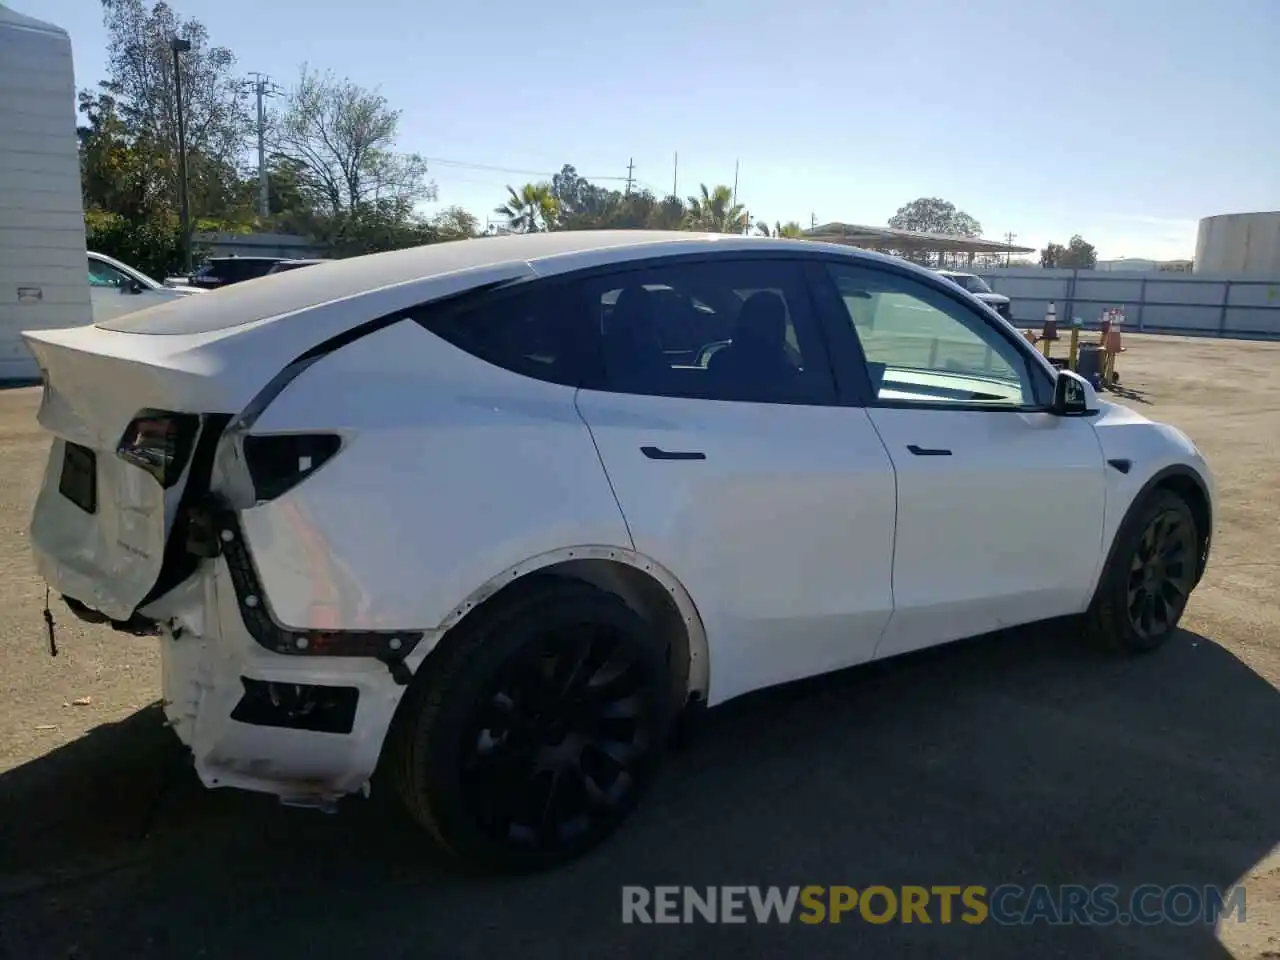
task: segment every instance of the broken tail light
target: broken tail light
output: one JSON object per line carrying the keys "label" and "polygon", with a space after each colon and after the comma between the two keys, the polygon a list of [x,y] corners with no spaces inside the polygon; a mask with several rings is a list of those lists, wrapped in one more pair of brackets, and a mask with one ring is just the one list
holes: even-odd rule
{"label": "broken tail light", "polygon": [[148,410],[141,412],[127,427],[117,447],[117,454],[120,458],[145,470],[153,476],[167,489],[177,483],[190,457],[199,428],[199,419],[196,415],[163,411]]}
{"label": "broken tail light", "polygon": [[244,438],[243,445],[245,459],[258,501],[270,501],[282,495],[318,469],[338,452],[341,446],[341,437],[331,433],[302,433],[298,434],[251,435]]}

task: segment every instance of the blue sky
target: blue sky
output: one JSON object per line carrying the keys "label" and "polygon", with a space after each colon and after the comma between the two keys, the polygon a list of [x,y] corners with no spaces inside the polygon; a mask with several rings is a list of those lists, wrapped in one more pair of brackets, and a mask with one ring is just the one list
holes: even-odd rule
{"label": "blue sky", "polygon": [[[943,196],[979,219],[988,238],[1015,231],[1018,243],[1036,247],[1080,233],[1104,256],[1190,257],[1200,216],[1280,207],[1280,0],[913,0],[869,3],[852,0],[654,0],[648,3],[503,0],[431,4],[416,0],[217,0],[173,0],[181,14],[202,18],[214,43],[232,48],[243,71],[264,71],[287,87],[304,61],[380,90],[403,112],[400,148],[456,163],[431,162],[442,204],[461,204],[484,219],[503,198],[505,188],[572,162],[587,177],[623,177],[632,158],[638,183],[664,194],[672,188],[674,153],[679,152],[679,193],[695,193],[698,183],[730,183],[740,161],[739,196],[756,218],[881,223],[917,195]],[[12,8],[64,26],[72,35],[79,86],[89,86],[105,75],[105,33],[97,0],[5,0]]]}

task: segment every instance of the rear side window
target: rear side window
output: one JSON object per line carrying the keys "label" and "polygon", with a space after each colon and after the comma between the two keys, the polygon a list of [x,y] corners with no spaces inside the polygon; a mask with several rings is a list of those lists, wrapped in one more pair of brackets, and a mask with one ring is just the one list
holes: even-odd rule
{"label": "rear side window", "polygon": [[599,382],[599,332],[577,288],[567,283],[544,283],[491,296],[475,306],[438,310],[427,307],[417,319],[424,327],[459,348],[483,360],[516,373],[554,383],[575,386]]}
{"label": "rear side window", "polygon": [[813,319],[808,291],[799,262],[718,259],[692,263],[673,262],[589,277],[581,282],[581,292],[599,332],[605,389],[613,392],[747,402],[825,404],[835,399],[829,363]]}

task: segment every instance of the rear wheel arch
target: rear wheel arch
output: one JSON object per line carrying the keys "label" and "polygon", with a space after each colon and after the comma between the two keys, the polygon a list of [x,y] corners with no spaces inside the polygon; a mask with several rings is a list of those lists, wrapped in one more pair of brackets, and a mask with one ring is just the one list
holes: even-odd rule
{"label": "rear wheel arch", "polygon": [[693,701],[707,702],[710,677],[709,651],[704,624],[689,593],[671,571],[650,558],[626,548],[594,545],[561,548],[534,556],[495,575],[457,604],[434,629],[443,633],[418,670],[465,624],[472,623],[529,591],[538,589],[550,578],[578,580],[620,597],[626,605],[651,622],[667,647],[672,679],[672,702],[680,706]]}

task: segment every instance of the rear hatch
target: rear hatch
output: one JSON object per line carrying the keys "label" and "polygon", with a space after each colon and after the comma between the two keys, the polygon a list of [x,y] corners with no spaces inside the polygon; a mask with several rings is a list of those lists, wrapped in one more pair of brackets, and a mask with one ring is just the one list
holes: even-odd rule
{"label": "rear hatch", "polygon": [[229,418],[210,417],[208,390],[197,375],[143,359],[100,352],[114,338],[129,338],[88,328],[28,333],[25,337],[43,373],[44,389],[37,420],[54,438],[32,519],[31,534],[38,570],[52,588],[118,621],[127,621],[160,578],[168,539],[202,434],[207,445]]}

